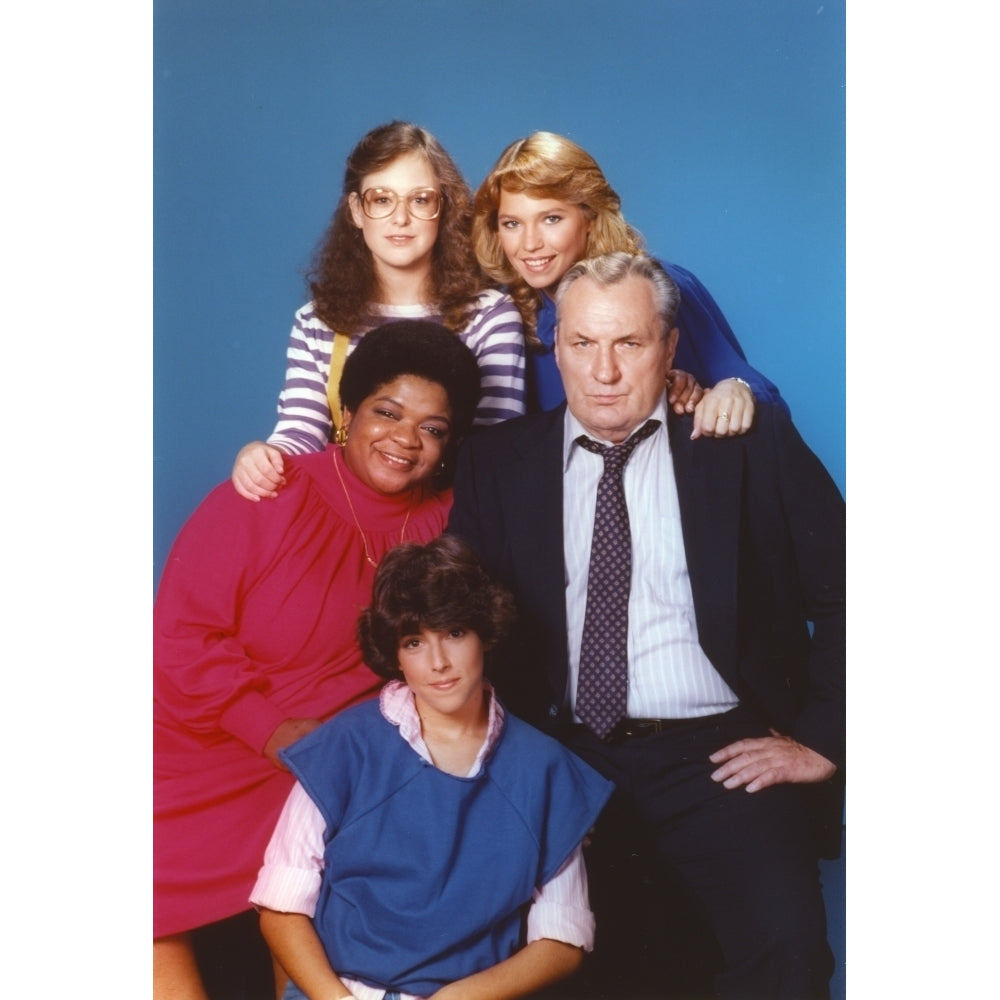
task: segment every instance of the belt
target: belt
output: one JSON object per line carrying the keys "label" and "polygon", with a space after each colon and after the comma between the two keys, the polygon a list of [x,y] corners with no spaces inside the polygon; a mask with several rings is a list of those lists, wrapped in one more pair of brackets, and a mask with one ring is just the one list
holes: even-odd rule
{"label": "belt", "polygon": [[[612,746],[626,741],[674,731],[705,722],[705,717],[666,719],[631,718],[626,717],[620,720],[612,730],[601,742]],[[556,728],[555,734],[562,740],[571,740],[579,738],[583,734],[589,734],[593,737],[592,731],[584,723],[568,723]]]}
{"label": "belt", "polygon": [[623,718],[615,727],[608,736],[609,741],[650,736],[671,730],[690,722],[690,719],[663,719]]}

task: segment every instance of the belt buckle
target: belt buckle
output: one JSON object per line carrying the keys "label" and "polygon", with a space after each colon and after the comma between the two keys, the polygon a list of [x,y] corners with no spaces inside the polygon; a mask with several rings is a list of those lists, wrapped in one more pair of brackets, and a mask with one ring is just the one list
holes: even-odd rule
{"label": "belt buckle", "polygon": [[642,737],[659,734],[663,731],[662,720],[656,719],[625,719],[623,725],[623,736],[628,737]]}
{"label": "belt buckle", "polygon": [[618,745],[628,739],[633,738],[640,738],[661,733],[665,730],[664,720],[656,719],[639,719],[626,717],[621,719],[612,731],[604,738],[604,742],[610,746]]}

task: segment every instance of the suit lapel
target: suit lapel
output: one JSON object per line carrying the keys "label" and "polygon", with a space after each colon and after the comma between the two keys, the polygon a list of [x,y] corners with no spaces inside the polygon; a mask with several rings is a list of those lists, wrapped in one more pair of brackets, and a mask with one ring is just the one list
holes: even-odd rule
{"label": "suit lapel", "polygon": [[706,654],[730,685],[735,688],[737,681],[738,640],[738,582],[743,449],[739,439],[690,439],[691,422],[670,415],[668,425],[680,507],[686,558],[697,619],[700,643]]}
{"label": "suit lapel", "polygon": [[567,670],[565,590],[565,565],[563,547],[563,417],[565,406],[560,407],[530,422],[512,448],[510,468],[498,471],[495,481],[501,493],[504,523],[511,527],[507,541],[507,556],[510,561],[513,579],[517,580],[522,609],[545,633],[545,668],[555,698],[565,688]]}
{"label": "suit lapel", "polygon": [[517,579],[544,579],[548,587],[555,587],[564,616],[563,597],[565,577],[562,539],[563,503],[562,445],[564,407],[560,407],[530,425],[514,447],[514,459],[511,473],[498,476],[502,488],[505,522],[517,527],[511,551]]}
{"label": "suit lapel", "polygon": [[[680,508],[685,550],[701,644],[708,657],[735,691],[738,684],[738,584],[741,499],[744,451],[740,439],[690,439],[690,421],[669,415],[668,426]],[[565,405],[530,422],[512,447],[509,469],[499,470],[496,477],[506,525],[516,526],[507,539],[507,550],[515,578],[520,581],[523,606],[537,611],[539,619],[551,625],[553,648],[561,651],[558,661],[546,664],[555,692],[565,683],[565,565],[563,549],[563,418]]]}

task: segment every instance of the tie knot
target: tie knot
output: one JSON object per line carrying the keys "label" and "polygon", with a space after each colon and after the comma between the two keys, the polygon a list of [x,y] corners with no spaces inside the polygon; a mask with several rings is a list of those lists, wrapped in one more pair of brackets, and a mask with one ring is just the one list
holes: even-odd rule
{"label": "tie knot", "polygon": [[650,419],[625,441],[620,444],[611,446],[604,446],[592,439],[584,435],[577,438],[577,443],[585,449],[593,453],[601,455],[604,460],[605,470],[621,471],[636,446],[655,432],[660,422]]}

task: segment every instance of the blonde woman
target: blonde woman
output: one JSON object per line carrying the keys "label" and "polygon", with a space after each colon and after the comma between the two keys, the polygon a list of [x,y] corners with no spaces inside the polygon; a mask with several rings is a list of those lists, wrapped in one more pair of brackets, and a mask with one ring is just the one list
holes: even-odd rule
{"label": "blonde woman", "polygon": [[[589,152],[562,135],[541,131],[510,143],[480,186],[474,200],[473,244],[480,265],[491,278],[505,286],[521,312],[527,348],[528,411],[551,410],[566,398],[552,352],[555,318],[552,294],[562,277],[578,260],[617,251],[635,254],[644,250],[642,236],[623,218],[620,199]],[[748,364],[736,337],[715,301],[694,274],[672,263],[661,262],[681,291],[681,305],[677,319],[680,334],[672,383],[669,400],[678,412],[695,412],[695,436],[725,436],[746,432],[753,420],[755,398],[784,404],[776,387]],[[690,395],[686,372],[704,386],[713,386],[698,403],[698,394]]]}

